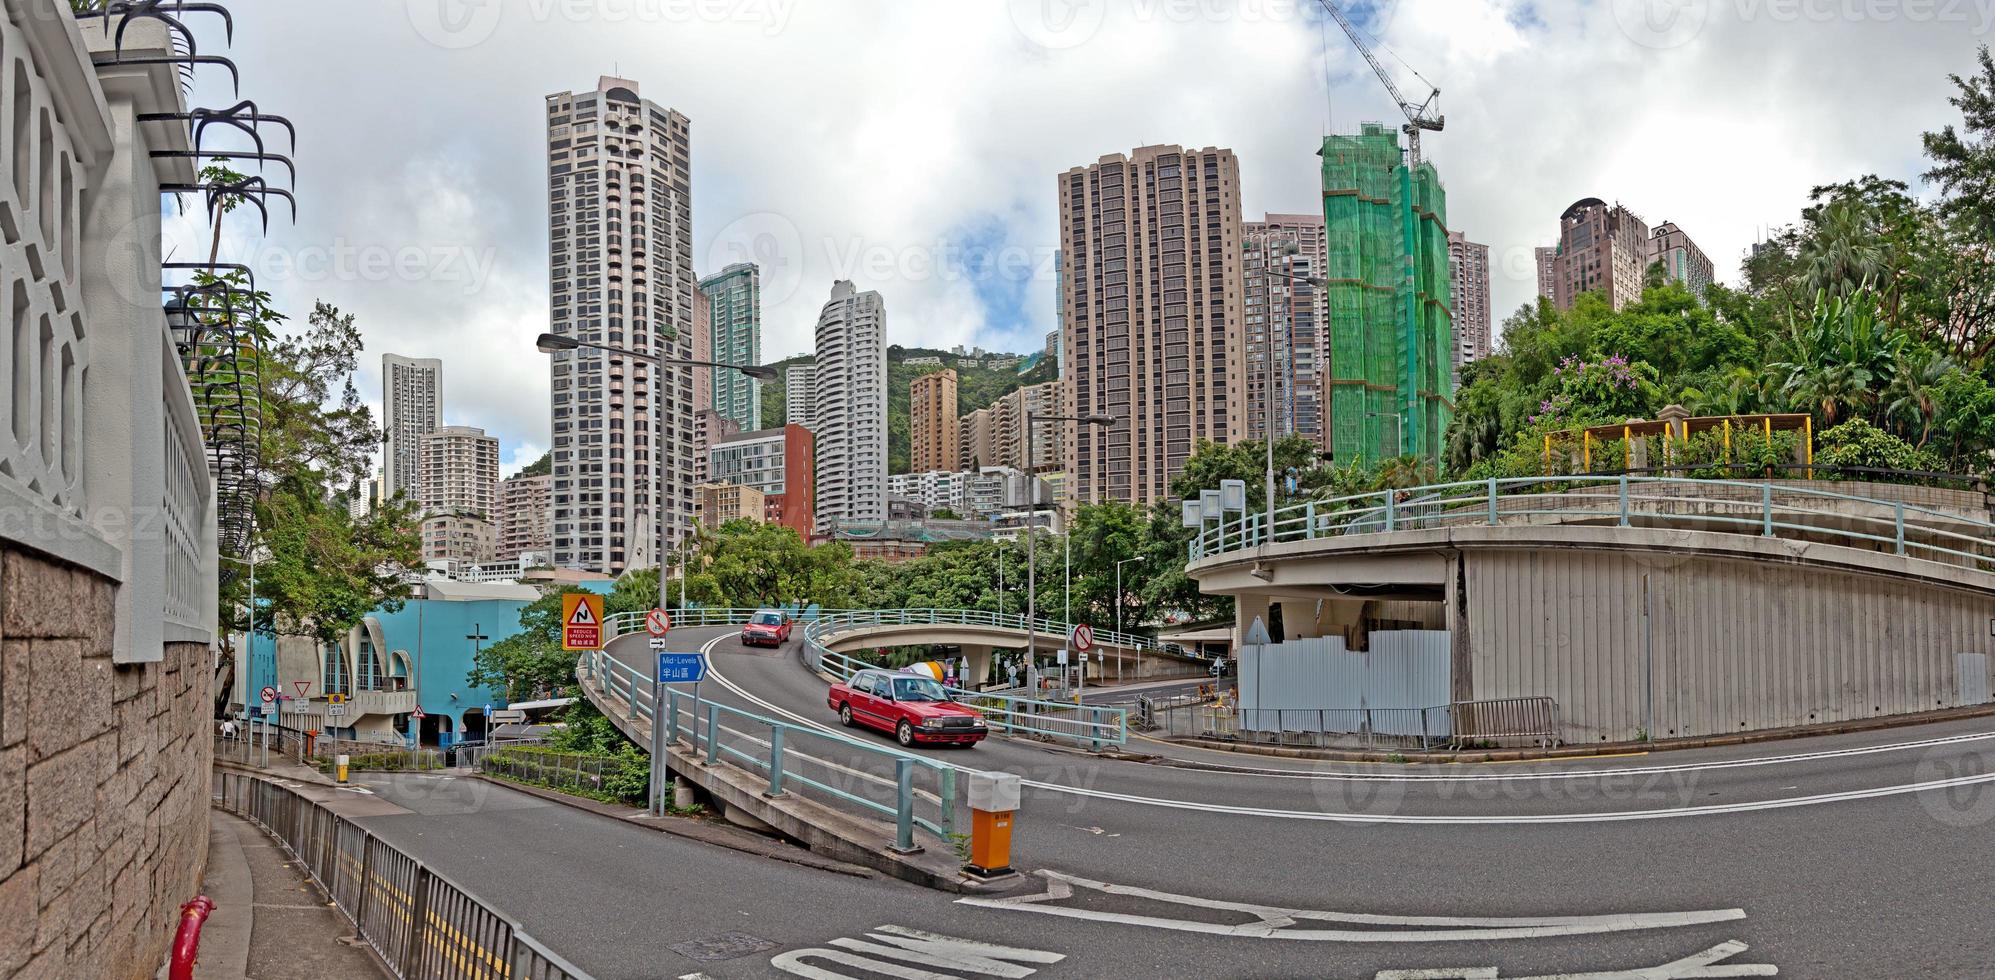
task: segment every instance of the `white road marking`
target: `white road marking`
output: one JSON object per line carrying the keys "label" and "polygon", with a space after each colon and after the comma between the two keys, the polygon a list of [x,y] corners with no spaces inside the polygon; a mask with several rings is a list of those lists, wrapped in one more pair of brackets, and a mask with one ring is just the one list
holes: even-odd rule
{"label": "white road marking", "polygon": [[[854,976],[805,962],[810,960],[854,968],[866,974],[886,975],[911,980],[962,980],[966,977],[993,977],[1021,980],[1037,973],[1037,967],[1023,964],[1049,965],[1063,961],[1066,954],[994,944],[884,924],[866,935],[869,941],[846,938],[833,939],[829,945],[840,948],[811,948],[788,951],[771,958],[770,965],[784,972],[816,980],[842,980]],[[903,966],[891,960],[913,963],[916,967]],[[945,973],[919,967],[950,971]]]}
{"label": "white road marking", "polygon": [[[1465,816],[1437,816],[1319,812],[1247,807],[1138,796],[1023,779],[1024,786],[1055,793],[1178,810],[1339,823],[1425,825],[1541,825],[1621,822],[1734,814],[1882,798],[1995,782],[1995,772],[1980,775],[1784,799],[1665,809],[1590,813]],[[825,725],[752,695],[711,667],[708,675],[736,695],[771,712],[838,738],[845,738]],[[948,765],[966,774],[984,771],[883,746],[867,745],[869,749]],[[1995,732],[1882,747],[1878,750],[1995,738]],[[1660,771],[1635,769],[1636,773]],[[1837,750],[1846,753],[1867,750]],[[1588,776],[1608,774],[1604,770]]]}
{"label": "white road marking", "polygon": [[[1731,940],[1691,956],[1655,967],[1632,970],[1520,977],[1515,980],[1697,980],[1701,978],[1722,978],[1778,975],[1778,968],[1769,964],[1717,965],[1750,949],[1745,942]],[[1385,970],[1376,974],[1375,980],[1501,980],[1496,967]]]}
{"label": "white road marking", "polygon": [[[1115,885],[1050,871],[1039,871],[1048,883],[1044,894],[995,898],[967,897],[955,903],[975,907],[1032,912],[1070,918],[1229,937],[1351,943],[1478,942],[1570,936],[1685,927],[1744,919],[1745,911],[1737,908],[1688,912],[1550,917],[1452,917],[1383,915],[1294,909],[1199,898],[1136,887]],[[1234,924],[1115,912],[1046,904],[1071,898],[1076,887],[1105,894],[1206,910],[1235,912],[1253,916],[1255,921]],[[1376,929],[1291,929],[1301,921],[1392,927]]]}

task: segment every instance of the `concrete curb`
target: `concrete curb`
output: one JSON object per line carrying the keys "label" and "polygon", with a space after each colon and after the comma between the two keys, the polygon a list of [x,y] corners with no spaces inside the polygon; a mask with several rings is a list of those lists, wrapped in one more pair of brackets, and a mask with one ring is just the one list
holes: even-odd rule
{"label": "concrete curb", "polygon": [[[1727,735],[1640,742],[1624,742],[1545,749],[1473,749],[1454,752],[1413,751],[1391,752],[1304,748],[1255,744],[1200,737],[1165,738],[1145,736],[1163,742],[1246,755],[1361,763],[1420,764],[1467,764],[1570,759],[1731,746],[1910,727],[1976,718],[1995,717],[1995,704],[1914,714]],[[1184,768],[1199,768],[1197,762],[1152,756],[1124,756],[1131,761],[1144,761]]]}
{"label": "concrete curb", "polygon": [[635,826],[748,854],[834,873],[869,879],[877,878],[878,874],[870,868],[828,859],[799,848],[750,832],[683,817],[655,818],[640,809],[562,793],[551,789],[478,772],[463,772],[455,774],[485,781],[544,800],[592,813]]}

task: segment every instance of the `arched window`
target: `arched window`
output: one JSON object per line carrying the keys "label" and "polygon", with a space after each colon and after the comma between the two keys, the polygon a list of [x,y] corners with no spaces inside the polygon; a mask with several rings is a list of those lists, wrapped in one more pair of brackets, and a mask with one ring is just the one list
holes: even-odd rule
{"label": "arched window", "polygon": [[351,694],[350,681],[345,656],[337,644],[326,644],[321,649],[322,667],[321,694],[341,693]]}

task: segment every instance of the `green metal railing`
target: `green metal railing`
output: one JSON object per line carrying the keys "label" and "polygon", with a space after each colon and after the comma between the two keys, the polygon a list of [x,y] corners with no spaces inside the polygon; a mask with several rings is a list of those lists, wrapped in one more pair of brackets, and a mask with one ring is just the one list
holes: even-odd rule
{"label": "green metal railing", "polygon": [[[896,827],[894,848],[912,851],[917,830],[948,844],[956,828],[957,768],[848,737],[752,713],[667,687],[663,713],[654,705],[652,677],[598,650],[582,654],[582,676],[602,688],[601,709],[624,719],[632,731],[648,733],[662,713],[666,745],[685,745],[708,766],[728,765],[767,777],[766,794],[774,798],[795,791],[823,802],[890,819]],[[834,748],[839,758],[831,759],[825,749]]]}
{"label": "green metal railing", "polygon": [[1995,522],[1959,513],[1786,483],[1618,475],[1538,477],[1459,482],[1305,502],[1275,510],[1271,523],[1265,514],[1249,514],[1204,528],[1187,547],[1192,562],[1267,544],[1355,535],[1472,526],[1574,524],[1717,531],[1826,542],[1983,570],[1995,568]]}
{"label": "green metal railing", "polygon": [[[1084,746],[1093,751],[1128,744],[1127,709],[1092,706],[1077,702],[1062,702],[948,686],[946,691],[953,700],[981,711],[992,732],[1032,736]],[[1026,618],[978,611],[925,609],[915,610],[857,611],[834,614],[804,625],[804,656],[808,665],[843,682],[859,671],[883,666],[833,651],[825,641],[840,631],[886,625],[943,625],[988,626],[1025,632]],[[1039,619],[1040,634],[1065,627]],[[1134,639],[1110,633],[1111,638]]]}
{"label": "green metal railing", "polygon": [[[825,641],[840,631],[881,626],[922,625],[985,627],[1025,633],[1029,621],[1040,636],[1065,637],[1073,628],[1053,620],[975,610],[907,609],[899,610],[819,610],[800,613],[806,665],[844,681],[858,671],[883,666],[831,651]],[[1037,737],[1083,746],[1095,751],[1128,744],[1127,710],[948,687],[951,698],[982,711],[992,732]],[[757,609],[693,609],[671,610],[673,628],[743,625]],[[1096,630],[1096,644],[1152,653],[1184,655],[1183,648],[1137,635]],[[643,614],[627,613],[605,617],[610,638],[644,630]]]}

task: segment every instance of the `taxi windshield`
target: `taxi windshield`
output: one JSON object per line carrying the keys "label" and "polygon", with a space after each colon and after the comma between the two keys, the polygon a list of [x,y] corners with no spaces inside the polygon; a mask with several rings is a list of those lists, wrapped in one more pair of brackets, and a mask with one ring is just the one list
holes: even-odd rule
{"label": "taxi windshield", "polygon": [[896,701],[919,702],[944,702],[950,700],[941,684],[930,678],[906,676],[893,677],[893,696]]}
{"label": "taxi windshield", "polygon": [[773,612],[755,613],[751,618],[750,622],[754,625],[781,625],[782,619],[781,615]]}

